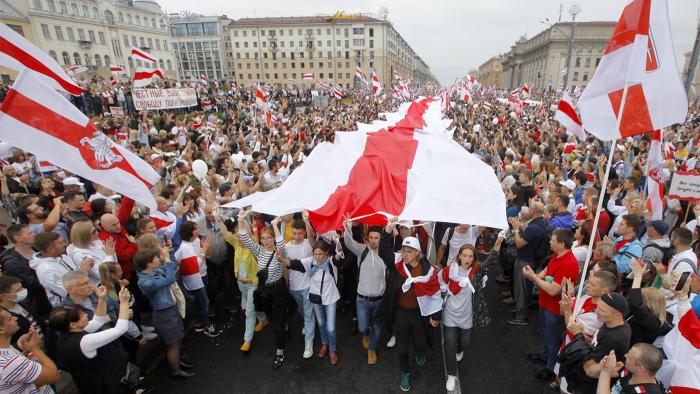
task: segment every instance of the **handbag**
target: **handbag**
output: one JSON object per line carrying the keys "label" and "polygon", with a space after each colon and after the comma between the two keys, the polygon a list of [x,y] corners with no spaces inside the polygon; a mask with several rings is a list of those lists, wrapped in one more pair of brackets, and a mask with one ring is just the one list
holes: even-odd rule
{"label": "handbag", "polygon": [[268,274],[268,269],[272,259],[273,259],[274,253],[272,253],[269,258],[265,266],[264,270],[259,270],[256,274],[256,275],[258,279],[258,286],[263,285],[267,282]]}
{"label": "handbag", "polygon": [[[320,294],[317,294],[309,293],[309,301],[314,304],[322,304],[322,300],[323,288],[325,280],[325,278],[326,270],[323,270],[321,285],[320,290]],[[330,268],[331,272],[331,275],[335,281],[335,277],[332,271],[332,268]]]}
{"label": "handbag", "polygon": [[268,275],[268,270],[269,266],[274,254],[271,254],[265,266],[264,270],[259,270],[256,274],[258,280],[258,284],[256,288],[253,293],[253,297],[254,307],[255,311],[260,312],[264,311],[264,304],[263,299],[266,298],[267,294],[269,291],[265,285]]}
{"label": "handbag", "polygon": [[568,345],[562,349],[557,357],[557,361],[560,365],[558,376],[561,378],[566,378],[570,389],[574,389],[579,386],[581,382],[589,379],[583,370],[583,363],[587,356],[593,350],[591,346],[586,340],[582,333],[577,333]]}

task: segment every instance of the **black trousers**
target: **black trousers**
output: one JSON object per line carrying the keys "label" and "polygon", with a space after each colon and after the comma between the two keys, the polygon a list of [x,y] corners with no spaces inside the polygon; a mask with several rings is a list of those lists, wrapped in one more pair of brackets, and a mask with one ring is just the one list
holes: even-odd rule
{"label": "black trousers", "polygon": [[225,263],[215,263],[208,259],[206,260],[208,281],[207,288],[207,293],[210,304],[210,309],[215,310],[218,304],[218,300],[220,296],[226,280],[226,269],[229,266]]}
{"label": "black trousers", "polygon": [[400,367],[402,373],[409,373],[410,369],[409,354],[409,347],[412,342],[415,353],[425,353],[427,349],[427,336],[425,324],[418,308],[414,309],[408,309],[398,308],[396,311],[394,325],[394,333],[396,337],[396,345]]}
{"label": "black trousers", "polygon": [[277,349],[284,350],[286,339],[286,328],[288,315],[288,311],[290,303],[289,298],[291,297],[288,290],[286,282],[282,277],[281,279],[271,284],[265,286],[265,295],[262,301],[263,309],[273,328],[275,339],[275,345]]}

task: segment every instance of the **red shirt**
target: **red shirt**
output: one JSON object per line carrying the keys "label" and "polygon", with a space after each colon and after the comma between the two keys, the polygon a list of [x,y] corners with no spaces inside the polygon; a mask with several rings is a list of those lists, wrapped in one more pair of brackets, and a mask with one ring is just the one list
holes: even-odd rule
{"label": "red shirt", "polygon": [[[546,276],[553,276],[553,282],[560,285],[566,277],[571,280],[574,286],[578,278],[579,269],[577,259],[571,251],[569,251],[560,257],[554,255],[547,265],[546,272]],[[541,289],[539,295],[539,306],[544,309],[556,315],[560,315],[559,303],[561,299],[561,295],[553,296],[549,295],[548,293]]]}

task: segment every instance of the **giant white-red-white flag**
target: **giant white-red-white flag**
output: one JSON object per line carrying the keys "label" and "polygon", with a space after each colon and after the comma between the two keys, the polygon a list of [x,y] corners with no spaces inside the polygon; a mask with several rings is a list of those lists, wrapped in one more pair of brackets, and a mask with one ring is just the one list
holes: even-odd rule
{"label": "giant white-red-white flag", "polygon": [[[306,159],[303,166],[294,171],[280,187],[268,193],[263,200],[252,203],[254,211],[276,216],[308,209],[312,223],[319,233],[341,228],[344,214],[348,214],[354,218],[366,216],[359,221],[370,224],[386,224],[384,213],[408,220],[445,221],[503,228],[507,226],[505,215],[505,197],[497,178],[490,166],[468,152],[451,138],[445,138],[445,119],[441,112],[441,101],[425,98],[406,105],[401,114],[386,114],[387,122],[381,122],[375,129],[353,132],[337,132],[333,143],[325,142],[318,145]],[[469,192],[475,183],[479,185],[479,193]],[[290,194],[296,197],[290,201]],[[452,193],[444,193],[448,188]]]}
{"label": "giant white-red-white flag", "polygon": [[[685,120],[687,114],[688,102],[676,63],[672,40],[667,0],[633,0],[625,8],[594,75],[577,103],[585,129],[602,140],[610,140],[642,133],[648,133]],[[618,130],[618,117],[622,113]]]}
{"label": "giant white-red-white flag", "polygon": [[132,47],[131,53],[136,59],[144,62],[149,65],[152,63],[157,63],[159,59],[155,56],[145,51],[135,47]]}
{"label": "giant white-red-white flag", "polygon": [[655,130],[652,134],[651,146],[649,152],[647,162],[647,193],[648,197],[647,204],[647,208],[651,211],[653,220],[662,220],[664,205],[664,182],[662,178],[663,170],[663,160],[661,142],[663,138],[661,130]]}
{"label": "giant white-red-white flag", "polygon": [[154,198],[149,190],[160,178],[157,172],[148,164],[133,153],[115,143],[95,127],[83,113],[34,73],[25,70],[21,73],[7,94],[0,108],[0,140],[20,148],[71,172],[98,183],[145,205],[154,210],[156,206]]}
{"label": "giant white-red-white flag", "polygon": [[382,91],[382,86],[377,75],[374,70],[372,70],[371,77],[373,93],[373,95],[378,98]]}
{"label": "giant white-red-white flag", "polygon": [[0,65],[11,69],[20,72],[26,69],[31,70],[47,80],[47,82],[55,89],[59,89],[75,95],[80,95],[83,90],[52,57],[38,48],[16,32],[3,23],[0,23]]}
{"label": "giant white-red-white flag", "polygon": [[567,130],[580,139],[585,140],[585,134],[582,123],[575,110],[572,100],[567,91],[564,91],[561,98],[555,114],[554,119],[564,126]]}
{"label": "giant white-red-white flag", "polygon": [[677,325],[664,337],[663,349],[666,356],[662,367],[656,374],[657,379],[674,393],[687,394],[700,394],[700,319],[691,307],[680,318]]}
{"label": "giant white-red-white flag", "polygon": [[163,72],[157,68],[137,67],[134,75],[133,82],[133,87],[139,88],[147,86],[151,84],[155,78],[165,79]]}

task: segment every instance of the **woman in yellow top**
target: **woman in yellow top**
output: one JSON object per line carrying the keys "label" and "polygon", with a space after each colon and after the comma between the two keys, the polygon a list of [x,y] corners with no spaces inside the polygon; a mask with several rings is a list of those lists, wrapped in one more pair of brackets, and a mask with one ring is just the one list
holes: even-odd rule
{"label": "woman in yellow top", "polygon": [[[245,352],[249,351],[254,332],[260,332],[268,323],[264,312],[256,312],[253,300],[253,293],[257,287],[258,278],[257,277],[258,266],[256,257],[249,250],[240,243],[239,235],[235,228],[232,234],[223,222],[221,217],[217,215],[217,223],[224,238],[235,249],[234,260],[234,273],[242,296],[245,301],[245,313],[246,317],[244,338],[244,342],[240,348],[241,351]],[[256,326],[256,320],[260,321]]]}

